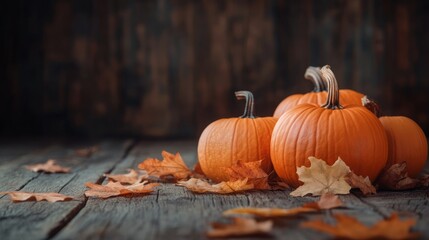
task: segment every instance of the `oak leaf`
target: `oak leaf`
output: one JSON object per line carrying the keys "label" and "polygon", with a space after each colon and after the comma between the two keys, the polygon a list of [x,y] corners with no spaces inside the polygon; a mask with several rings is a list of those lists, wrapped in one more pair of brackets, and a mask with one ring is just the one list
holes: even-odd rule
{"label": "oak leaf", "polygon": [[176,184],[179,186],[182,186],[193,192],[200,193],[210,192],[213,193],[226,194],[244,191],[254,189],[253,184],[249,184],[247,178],[234,181],[221,182],[217,184],[212,184],[205,180],[201,179],[193,178],[188,179],[190,180],[184,181],[180,181]]}
{"label": "oak leaf", "polygon": [[318,196],[328,192],[335,194],[348,194],[351,188],[349,184],[347,183],[345,178],[350,171],[350,168],[339,157],[332,166],[327,165],[325,161],[318,159],[314,157],[309,157],[310,162],[311,164],[309,168],[304,166],[297,168],[297,172],[299,179],[303,184],[294,191],[289,194],[295,196],[304,196],[308,194],[312,194],[314,196]]}
{"label": "oak leaf", "polygon": [[366,177],[359,176],[352,172],[351,172],[346,176],[346,180],[349,185],[353,188],[359,188],[361,192],[365,195],[376,194],[376,189],[372,184],[368,176]]}
{"label": "oak leaf", "polygon": [[192,172],[186,165],[181,157],[180,153],[172,154],[166,151],[162,151],[163,160],[159,160],[155,158],[149,158],[145,160],[138,165],[139,168],[147,171],[149,175],[160,177],[171,175],[177,180],[181,180],[189,178],[192,174]]}
{"label": "oak leaf", "polygon": [[8,192],[0,192],[0,194],[8,194],[13,202],[32,201],[46,201],[51,202],[66,201],[74,199],[73,197],[54,192],[40,193],[23,192],[17,191],[10,191]]}
{"label": "oak leaf", "polygon": [[31,171],[36,172],[56,173],[66,173],[70,172],[70,168],[64,167],[61,166],[57,164],[55,160],[51,159],[50,159],[45,163],[29,165],[26,165],[25,168]]}
{"label": "oak leaf", "polygon": [[247,236],[264,234],[268,234],[272,230],[273,226],[273,222],[271,220],[260,222],[255,221],[257,220],[246,218],[233,218],[232,221],[234,221],[230,224],[213,223],[211,230],[207,232],[207,237],[230,237],[237,236],[235,237],[243,236]]}
{"label": "oak leaf", "polygon": [[410,230],[417,222],[413,219],[400,220],[397,214],[393,214],[385,220],[382,220],[370,227],[363,224],[353,217],[341,214],[334,214],[333,216],[336,220],[336,225],[330,225],[321,220],[311,220],[303,223],[301,226],[327,233],[337,238],[348,239],[409,239],[418,237],[418,233],[411,233]]}
{"label": "oak leaf", "polygon": [[75,155],[79,157],[83,157],[87,158],[92,156],[95,153],[99,151],[99,146],[93,146],[84,148],[76,149],[75,151]]}
{"label": "oak leaf", "polygon": [[126,174],[104,174],[105,177],[112,181],[121,183],[122,184],[130,184],[139,183],[143,181],[144,180],[146,180],[150,177],[145,173],[143,173],[139,174],[136,170],[132,169],[129,169],[129,172]]}
{"label": "oak leaf", "polygon": [[378,179],[377,183],[378,183],[380,188],[392,190],[403,190],[416,188],[420,182],[418,179],[410,178],[407,172],[407,166],[406,162],[394,164],[384,171],[383,171]]}
{"label": "oak leaf", "polygon": [[248,183],[254,185],[254,189],[265,190],[272,189],[268,183],[268,174],[261,168],[262,160],[257,161],[245,162],[239,161],[231,166],[224,169],[227,174],[231,180],[238,180],[246,178],[248,179]]}
{"label": "oak leaf", "polygon": [[139,183],[135,183],[131,185],[123,185],[118,182],[114,182],[110,181],[105,185],[101,185],[89,182],[85,184],[90,190],[85,191],[85,196],[90,197],[94,197],[107,198],[115,196],[120,196],[132,194],[147,194],[153,192],[153,188],[159,185],[158,183],[151,183],[147,184],[147,182]]}

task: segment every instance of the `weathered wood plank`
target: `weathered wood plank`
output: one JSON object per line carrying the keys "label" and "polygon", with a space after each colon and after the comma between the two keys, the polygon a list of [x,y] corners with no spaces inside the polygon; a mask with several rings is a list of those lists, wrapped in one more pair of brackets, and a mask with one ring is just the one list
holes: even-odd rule
{"label": "weathered wood plank", "polygon": [[[100,143],[100,150],[88,158],[80,158],[69,155],[75,151],[65,146],[49,148],[47,151],[25,156],[14,165],[10,164],[6,165],[14,168],[9,168],[10,173],[2,172],[1,177],[12,178],[11,183],[6,186],[2,185],[3,191],[12,190],[18,190],[32,192],[57,192],[76,197],[73,201],[58,203],[36,202],[12,203],[4,196],[0,201],[0,230],[2,239],[45,239],[53,235],[71,220],[85,205],[87,200],[83,195],[85,189],[84,182],[96,182],[100,180],[103,173],[111,170],[114,166],[124,155],[132,142],[126,141],[107,141]],[[58,163],[72,167],[72,172],[68,174],[50,174],[32,173],[22,168],[22,163],[33,162],[40,162],[40,160],[46,160],[47,157],[61,157]],[[1,168],[1,170],[6,172],[7,168]],[[26,181],[23,185],[22,181]]]}

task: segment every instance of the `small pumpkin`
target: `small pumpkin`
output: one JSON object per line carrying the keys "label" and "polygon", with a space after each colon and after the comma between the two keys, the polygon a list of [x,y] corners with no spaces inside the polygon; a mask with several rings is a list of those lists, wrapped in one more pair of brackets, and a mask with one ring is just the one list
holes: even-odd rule
{"label": "small pumpkin", "polygon": [[[326,102],[327,94],[326,90],[327,90],[325,82],[321,76],[320,68],[311,66],[306,69],[304,78],[313,82],[314,86],[313,91],[305,94],[297,94],[291,95],[284,99],[277,107],[273,115],[275,117],[279,117],[287,110],[297,105],[304,103],[312,103],[320,105]],[[344,105],[355,104],[359,105],[361,103],[361,99],[364,95],[360,93],[353,90],[347,89],[341,89],[340,100]]]}
{"label": "small pumpkin", "polygon": [[288,184],[294,187],[301,185],[296,172],[297,168],[304,165],[308,167],[310,163],[307,157],[312,156],[325,160],[330,166],[339,156],[357,175],[368,176],[372,182],[375,179],[386,164],[388,151],[387,136],[381,123],[375,115],[361,105],[350,105],[344,106],[340,105],[340,92],[334,75],[329,66],[324,66],[321,70],[322,76],[326,81],[328,89],[328,96],[325,104],[321,106],[313,104],[301,104],[286,111],[278,120],[275,126],[271,140],[271,157],[274,168],[278,175]]}
{"label": "small pumpkin", "polygon": [[198,157],[201,168],[204,174],[209,178],[215,181],[228,181],[229,177],[223,169],[231,166],[239,161],[244,162],[248,162],[262,160],[261,168],[268,173],[272,171],[272,166],[270,156],[270,140],[273,129],[277,119],[270,117],[254,117],[254,98],[252,93],[248,91],[239,91],[234,93],[238,99],[246,99],[244,114],[236,118],[228,118],[220,119],[207,126],[201,135],[198,144]]}
{"label": "small pumpkin", "polygon": [[388,160],[385,168],[387,168],[394,164],[403,162],[407,162],[407,172],[410,177],[415,177],[424,169],[428,154],[428,144],[424,132],[416,122],[409,118],[404,116],[380,116],[381,114],[380,108],[374,101],[370,100],[365,96],[362,100],[362,104],[375,114],[380,120],[387,134],[388,142]]}

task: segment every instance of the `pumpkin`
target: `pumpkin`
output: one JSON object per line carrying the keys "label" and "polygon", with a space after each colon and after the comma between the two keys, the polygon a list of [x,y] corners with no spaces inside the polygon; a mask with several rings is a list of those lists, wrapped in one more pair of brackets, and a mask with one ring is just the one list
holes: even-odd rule
{"label": "pumpkin", "polygon": [[220,119],[212,123],[205,128],[200,137],[198,144],[198,157],[201,168],[204,174],[213,181],[228,181],[229,177],[223,169],[231,166],[239,161],[244,162],[248,162],[262,160],[261,168],[268,173],[272,171],[272,166],[270,156],[270,140],[273,129],[277,119],[270,117],[254,117],[254,101],[253,94],[248,91],[239,91],[235,93],[237,99],[245,99],[246,101],[244,112],[242,116],[235,118],[228,118]]}
{"label": "pumpkin", "polygon": [[[327,94],[326,90],[326,85],[321,75],[319,67],[311,67],[311,66],[306,69],[306,71],[304,75],[305,79],[312,81],[315,87],[314,87],[313,91],[305,94],[296,94],[289,96],[282,101],[277,107],[273,115],[275,117],[279,117],[287,110],[297,105],[304,103],[314,103],[320,105],[326,102]],[[344,105],[355,104],[359,105],[361,103],[361,99],[364,95],[360,93],[353,90],[347,89],[341,89],[340,100]]]}
{"label": "pumpkin", "polygon": [[362,104],[375,114],[380,120],[386,132],[388,140],[388,160],[385,168],[387,168],[394,164],[405,162],[407,163],[407,172],[410,177],[416,177],[421,172],[425,165],[427,159],[428,149],[427,140],[423,131],[417,123],[408,117],[402,116],[384,116],[380,117],[380,108],[374,101],[370,100],[365,96],[362,100]]}
{"label": "pumpkin", "polygon": [[313,104],[301,104],[286,111],[278,120],[273,131],[271,142],[271,157],[274,168],[278,175],[290,186],[297,187],[301,184],[296,173],[298,167],[303,166],[309,167],[310,163],[308,157],[313,156],[324,160],[331,166],[339,156],[351,169],[356,174],[369,177],[371,181],[375,180],[387,161],[388,148],[387,137],[383,127],[377,117],[364,107],[360,105],[350,105],[344,106],[340,105],[340,92],[334,75],[329,66],[325,66],[321,69],[322,77],[327,81],[328,93],[326,103],[321,106]]}

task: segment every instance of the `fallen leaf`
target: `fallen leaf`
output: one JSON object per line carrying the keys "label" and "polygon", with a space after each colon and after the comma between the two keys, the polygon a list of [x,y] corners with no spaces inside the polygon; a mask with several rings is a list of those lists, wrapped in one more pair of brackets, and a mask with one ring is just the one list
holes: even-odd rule
{"label": "fallen leaf", "polygon": [[289,209],[279,208],[253,208],[249,207],[247,208],[238,208],[230,209],[226,211],[223,212],[224,215],[233,215],[238,214],[253,215],[255,216],[268,218],[269,217],[283,217],[294,216],[302,213],[315,212],[317,211],[317,209],[306,207],[298,207]]}
{"label": "fallen leaf", "polygon": [[139,174],[136,170],[132,169],[129,169],[129,173],[125,174],[105,174],[103,175],[109,179],[109,180],[123,184],[130,184],[139,183],[143,181],[144,180],[146,180],[150,177],[145,173]]}
{"label": "fallen leaf", "polygon": [[147,184],[147,182],[140,183],[136,183],[131,185],[123,185],[118,182],[114,182],[110,181],[105,185],[101,185],[89,182],[85,184],[90,190],[85,191],[85,196],[90,197],[94,197],[107,198],[115,196],[121,196],[131,194],[145,194],[150,193],[154,190],[152,189],[160,184],[156,183],[151,183]]}
{"label": "fallen leaf", "polygon": [[90,147],[83,148],[77,149],[75,151],[75,155],[77,155],[79,157],[86,157],[84,158],[90,157],[95,153],[99,151],[99,146],[92,146]]}
{"label": "fallen leaf", "polygon": [[290,189],[290,186],[284,182],[283,181],[273,170],[269,175],[268,179],[268,183],[271,187],[271,190],[281,190]]}
{"label": "fallen leaf", "polygon": [[382,172],[377,182],[380,188],[384,189],[395,190],[403,190],[416,188],[420,182],[418,179],[414,179],[409,177],[407,171],[407,166],[406,162],[401,162],[403,163],[394,164],[386,170]]}
{"label": "fallen leaf", "polygon": [[307,203],[302,206],[305,208],[311,208],[321,210],[326,210],[343,206],[343,202],[341,201],[337,195],[333,194],[328,192],[329,193],[323,193],[320,198],[317,202],[313,202]]}
{"label": "fallen leaf", "polygon": [[226,194],[244,191],[254,189],[253,184],[249,184],[247,178],[234,181],[222,182],[216,184],[212,184],[205,180],[196,178],[192,178],[186,181],[180,181],[176,184],[179,186],[182,186],[193,192],[202,193],[209,192],[213,193]]}
{"label": "fallen leaf", "polygon": [[254,185],[254,189],[264,190],[271,189],[270,185],[268,183],[268,174],[261,168],[262,160],[257,161],[249,162],[243,162],[239,161],[233,165],[223,170],[227,173],[231,180],[238,180],[246,178],[248,179],[248,183]]}
{"label": "fallen leaf", "polygon": [[189,178],[192,174],[191,170],[187,167],[179,153],[173,154],[169,153],[165,151],[162,151],[163,160],[159,160],[154,158],[149,158],[145,160],[138,165],[139,168],[147,171],[149,175],[152,175],[158,177],[162,177],[166,176],[171,175],[177,180],[181,180]]}
{"label": "fallen leaf", "polygon": [[203,172],[199,163],[198,161],[194,166],[193,169],[191,176],[193,178],[203,179],[208,180],[208,179]]}
{"label": "fallen leaf", "polygon": [[234,221],[230,224],[212,223],[212,229],[206,233],[208,237],[218,237],[247,236],[263,234],[268,234],[272,230],[273,226],[273,222],[270,220],[261,222],[257,222],[257,221],[253,219],[243,218],[233,218],[232,221]]}
{"label": "fallen leaf", "polygon": [[299,179],[303,184],[294,191],[289,194],[295,196],[304,196],[308,194],[312,194],[314,196],[318,196],[328,192],[335,194],[348,194],[351,188],[349,184],[346,182],[345,178],[350,171],[350,168],[339,157],[332,166],[327,165],[325,161],[318,159],[314,157],[309,157],[310,162],[311,164],[309,168],[304,166],[297,168],[297,172]]}
{"label": "fallen leaf", "polygon": [[11,191],[9,192],[0,192],[0,194],[8,194],[13,202],[32,201],[46,201],[51,202],[66,201],[74,199],[73,197],[54,192],[42,193],[21,192],[19,191]]}
{"label": "fallen leaf", "polygon": [[66,173],[70,172],[70,168],[59,166],[61,165],[56,164],[56,161],[52,159],[51,159],[44,163],[40,164],[26,165],[25,168],[31,171],[36,172],[56,173]]}
{"label": "fallen leaf", "polygon": [[381,109],[378,104],[374,101],[370,99],[366,96],[365,96],[361,98],[362,103],[362,107],[363,106],[373,113],[379,118],[382,114],[381,113]]}
{"label": "fallen leaf", "polygon": [[382,220],[370,227],[363,224],[356,219],[350,216],[339,214],[334,214],[333,216],[336,220],[336,225],[330,225],[321,220],[311,220],[303,223],[301,226],[313,229],[330,234],[331,235],[338,238],[351,239],[409,239],[418,237],[418,233],[411,233],[410,230],[417,222],[413,219],[400,220],[397,214],[392,214],[387,220]]}
{"label": "fallen leaf", "polygon": [[376,189],[372,184],[368,176],[365,178],[361,176],[359,176],[352,172],[350,172],[346,177],[346,182],[353,188],[359,188],[361,192],[365,195],[374,194],[376,194]]}

